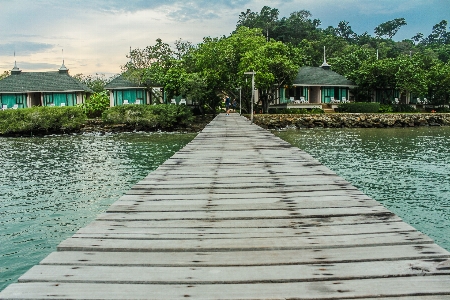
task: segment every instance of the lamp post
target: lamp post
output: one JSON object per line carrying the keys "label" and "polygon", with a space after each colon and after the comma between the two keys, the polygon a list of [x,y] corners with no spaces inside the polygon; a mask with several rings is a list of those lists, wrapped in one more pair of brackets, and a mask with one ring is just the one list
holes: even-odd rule
{"label": "lamp post", "polygon": [[255,84],[254,77],[256,73],[257,72],[253,71],[251,72],[244,72],[245,75],[252,75],[252,88],[251,105],[251,125],[253,122],[253,111],[254,95],[254,86]]}

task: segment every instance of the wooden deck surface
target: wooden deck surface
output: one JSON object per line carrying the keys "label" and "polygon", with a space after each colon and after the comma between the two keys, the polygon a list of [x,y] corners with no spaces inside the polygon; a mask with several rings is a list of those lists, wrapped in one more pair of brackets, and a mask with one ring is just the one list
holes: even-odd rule
{"label": "wooden deck surface", "polygon": [[437,245],[427,236],[419,232],[307,154],[235,114],[227,116],[222,114],[214,120],[188,145],[136,185],[94,221],[60,244],[58,249],[0,293],[0,299],[363,299],[433,300],[450,299],[450,253]]}

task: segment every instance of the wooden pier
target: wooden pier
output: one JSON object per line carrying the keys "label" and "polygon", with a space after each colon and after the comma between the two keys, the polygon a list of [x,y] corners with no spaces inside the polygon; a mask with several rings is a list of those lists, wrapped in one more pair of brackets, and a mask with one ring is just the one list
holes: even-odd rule
{"label": "wooden pier", "polygon": [[60,244],[58,249],[0,293],[0,299],[273,299],[366,299],[433,300],[450,299],[450,253],[437,245],[428,237],[421,233],[301,150],[292,146],[236,114],[222,115],[212,121],[192,142],[137,184],[94,221]]}

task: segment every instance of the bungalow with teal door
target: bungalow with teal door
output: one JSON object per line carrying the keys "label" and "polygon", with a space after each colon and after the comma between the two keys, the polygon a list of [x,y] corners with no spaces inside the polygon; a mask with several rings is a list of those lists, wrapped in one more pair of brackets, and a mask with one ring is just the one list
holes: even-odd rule
{"label": "bungalow with teal door", "polygon": [[153,89],[161,90],[161,88],[156,86],[152,88],[152,91],[149,91],[145,85],[135,83],[125,78],[124,74],[121,74],[105,86],[105,89],[109,91],[110,97],[110,107],[129,104],[152,104],[156,100],[156,102],[161,102],[161,99],[154,99],[153,94]]}
{"label": "bungalow with teal door", "polygon": [[287,87],[280,89],[279,104],[295,102],[296,103],[313,103],[317,104],[328,103],[332,103],[335,101],[349,100],[349,89],[357,86],[354,83],[347,79],[343,76],[331,70],[329,65],[325,63],[320,67],[311,67],[307,66],[300,68],[295,79],[294,79],[291,87]]}
{"label": "bungalow with teal door", "polygon": [[83,84],[68,74],[68,70],[65,66],[63,61],[62,67],[57,71],[49,72],[23,72],[15,65],[9,76],[0,81],[0,100],[2,108],[23,108],[35,106],[74,106],[84,102],[90,95],[93,91]]}

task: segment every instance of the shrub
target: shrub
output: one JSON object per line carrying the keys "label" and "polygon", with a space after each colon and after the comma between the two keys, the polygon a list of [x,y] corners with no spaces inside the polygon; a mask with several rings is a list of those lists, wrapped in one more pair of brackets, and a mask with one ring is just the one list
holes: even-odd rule
{"label": "shrub", "polygon": [[393,111],[393,107],[390,105],[381,104],[378,112],[381,113],[392,113]]}
{"label": "shrub", "polygon": [[4,111],[0,111],[0,134],[4,135],[13,134],[36,134],[52,132],[71,132],[79,130],[84,124],[86,117],[83,110],[79,107],[33,107],[31,108],[27,108],[14,110],[10,109]]}
{"label": "shrub", "polygon": [[84,103],[80,105],[83,109],[86,115],[90,118],[100,117],[105,110],[110,106],[110,102],[109,98],[108,93],[107,91],[103,91],[101,92],[95,93],[90,96]]}
{"label": "shrub", "polygon": [[318,114],[323,113],[325,112],[321,109],[317,108],[310,109],[302,108],[272,108],[268,110],[270,114]]}
{"label": "shrub", "polygon": [[442,113],[449,113],[450,111],[450,110],[449,106],[448,106],[442,105],[444,106],[440,106],[433,109],[434,108],[428,109],[426,110],[429,111],[434,110],[435,112]]}
{"label": "shrub", "polygon": [[379,103],[369,102],[355,102],[353,103],[345,103],[339,104],[338,108],[337,109],[338,112],[351,113],[378,113],[378,112],[380,108],[380,104]]}
{"label": "shrub", "polygon": [[393,110],[394,112],[411,113],[418,112],[418,110],[412,106],[407,104],[398,104],[393,106]]}
{"label": "shrub", "polygon": [[149,129],[170,129],[179,126],[187,126],[193,119],[192,113],[189,108],[183,105],[169,105],[161,104],[159,105],[154,105],[150,106],[144,105],[126,105],[113,107],[105,111],[102,116],[103,122],[110,124],[123,124],[137,128],[138,127]]}

